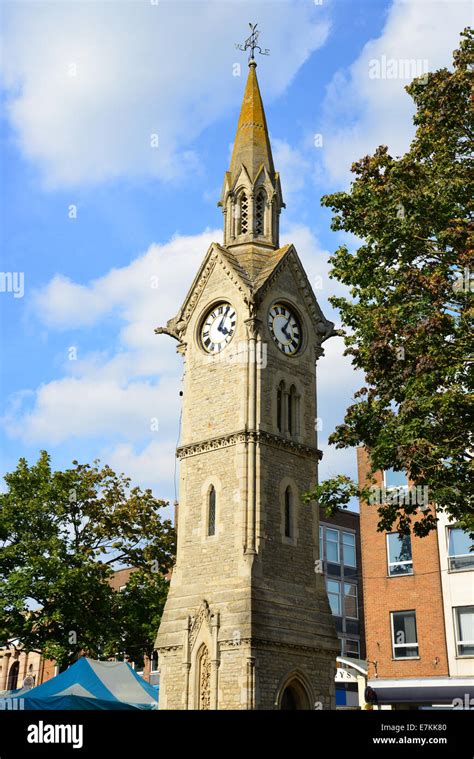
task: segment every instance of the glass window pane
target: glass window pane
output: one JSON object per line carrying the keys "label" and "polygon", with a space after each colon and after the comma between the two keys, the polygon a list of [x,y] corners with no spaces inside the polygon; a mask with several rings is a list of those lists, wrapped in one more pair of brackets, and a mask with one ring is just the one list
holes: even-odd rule
{"label": "glass window pane", "polygon": [[458,609],[460,639],[464,641],[474,641],[474,607],[462,607]]}
{"label": "glass window pane", "polygon": [[389,469],[384,471],[385,479],[385,487],[403,487],[407,486],[407,477],[405,471],[396,471],[392,469]]}
{"label": "glass window pane", "polygon": [[344,583],[344,607],[345,615],[352,618],[358,618],[357,599],[357,585],[350,583]]}
{"label": "glass window pane", "polygon": [[416,615],[414,611],[392,613],[393,637],[394,654],[395,658],[404,658],[412,656],[418,656],[417,634],[416,627]]}
{"label": "glass window pane", "polygon": [[472,544],[468,534],[459,528],[449,528],[449,547],[448,551],[450,556],[469,554]]}
{"label": "glass window pane", "polygon": [[389,575],[412,573],[412,560],[411,537],[408,535],[401,535],[397,533],[387,535],[387,547],[389,570]]}
{"label": "glass window pane", "polygon": [[405,658],[414,657],[418,656],[418,646],[408,647],[402,647],[400,646],[395,648],[395,658]]}
{"label": "glass window pane", "polygon": [[355,640],[348,639],[344,639],[344,654],[349,657],[353,657],[358,658],[359,656],[359,641]]}
{"label": "glass window pane", "polygon": [[327,561],[337,563],[340,561],[339,556],[339,531],[327,528],[326,529],[326,545]]}
{"label": "glass window pane", "polygon": [[344,564],[355,568],[356,564],[355,535],[352,533],[348,533],[342,532],[343,552],[343,558]]}
{"label": "glass window pane", "polygon": [[332,580],[327,580],[327,585],[328,597],[332,613],[335,615],[341,615],[340,582]]}

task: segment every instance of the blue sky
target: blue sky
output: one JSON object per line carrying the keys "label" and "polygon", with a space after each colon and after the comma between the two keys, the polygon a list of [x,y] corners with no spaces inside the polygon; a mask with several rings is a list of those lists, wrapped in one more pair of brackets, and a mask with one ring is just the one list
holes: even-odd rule
{"label": "blue sky", "polygon": [[[171,339],[153,334],[153,329],[175,314],[211,241],[221,239],[222,215],[216,205],[228,163],[247,72],[246,55],[234,49],[248,35],[248,20],[260,22],[262,46],[270,48],[271,56],[259,58],[257,71],[267,114],[276,167],[280,171],[287,208],[282,215],[281,243],[294,242],[313,282],[322,277],[322,287],[315,292],[328,318],[339,321],[326,299],[341,287],[327,278],[327,257],[342,241],[354,246],[357,241],[330,231],[330,211],[320,208],[321,195],[348,187],[350,163],[385,142],[395,155],[405,151],[413,134],[411,101],[403,89],[410,79],[403,70],[396,78],[369,77],[371,60],[417,61],[430,70],[449,64],[461,30],[469,21],[469,4],[459,0],[391,0],[300,2],[172,2],[147,0],[92,2],[35,2],[5,2],[2,7],[1,233],[2,271],[24,274],[24,297],[0,291],[2,362],[1,474],[14,468],[20,455],[33,461],[45,447],[58,468],[99,457],[160,497],[173,500],[174,452],[178,427],[181,360]],[[325,442],[361,381],[342,354],[342,340],[332,339],[319,366],[320,445],[326,453],[320,474],[355,473],[355,452],[329,449]],[[316,134],[322,134],[322,147],[315,146]],[[156,133],[159,147],[149,144]]]}

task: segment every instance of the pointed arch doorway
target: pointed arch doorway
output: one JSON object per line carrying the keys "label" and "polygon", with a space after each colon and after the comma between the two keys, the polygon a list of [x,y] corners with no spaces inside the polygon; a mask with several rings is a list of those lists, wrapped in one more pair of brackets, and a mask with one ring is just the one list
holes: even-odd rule
{"label": "pointed arch doorway", "polygon": [[285,684],[280,693],[280,697],[278,703],[278,708],[281,710],[310,710],[311,706],[310,699],[307,691],[302,682],[297,678],[293,678]]}

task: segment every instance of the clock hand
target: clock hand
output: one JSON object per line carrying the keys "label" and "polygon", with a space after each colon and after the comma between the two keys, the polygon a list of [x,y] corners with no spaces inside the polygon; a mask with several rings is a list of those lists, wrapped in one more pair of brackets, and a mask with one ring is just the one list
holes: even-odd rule
{"label": "clock hand", "polygon": [[221,329],[223,325],[230,307],[228,306],[227,306],[222,318],[220,322],[218,327],[219,331],[222,331],[222,329]]}
{"label": "clock hand", "polygon": [[283,333],[288,340],[290,339],[290,335],[288,333],[286,327],[287,329],[289,322],[289,318],[285,325],[281,328]]}

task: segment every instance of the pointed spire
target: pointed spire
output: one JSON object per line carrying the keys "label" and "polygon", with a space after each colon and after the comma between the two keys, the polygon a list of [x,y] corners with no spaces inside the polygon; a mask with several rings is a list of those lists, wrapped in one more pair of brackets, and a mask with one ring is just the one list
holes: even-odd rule
{"label": "pointed spire", "polygon": [[249,62],[249,72],[239,118],[229,172],[225,172],[223,189],[219,203],[224,213],[224,246],[238,248],[251,244],[274,250],[279,247],[279,216],[284,204],[281,190],[279,174],[275,171],[264,109],[256,75],[256,62],[251,58]]}
{"label": "pointed spire", "polygon": [[257,172],[263,164],[272,178],[275,172],[264,109],[257,78],[255,60],[251,59],[249,63],[249,72],[235,139],[230,167],[231,181],[235,180],[243,163],[252,181],[255,181]]}

